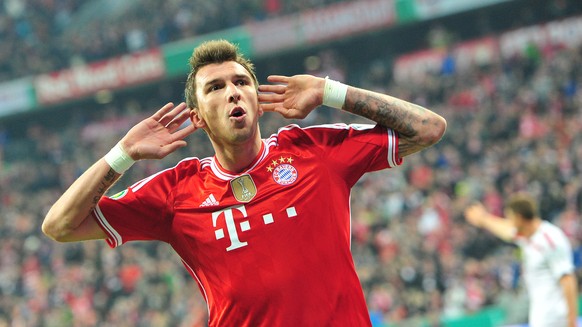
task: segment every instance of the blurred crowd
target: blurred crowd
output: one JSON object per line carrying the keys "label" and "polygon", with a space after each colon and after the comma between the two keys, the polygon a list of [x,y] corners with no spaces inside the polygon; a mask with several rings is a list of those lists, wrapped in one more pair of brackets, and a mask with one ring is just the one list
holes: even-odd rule
{"label": "blurred crowd", "polygon": [[169,1],[153,0],[135,0],[127,1],[105,0],[6,0],[0,3],[0,38],[2,42],[0,49],[0,82],[26,76],[52,72],[76,65],[159,46],[169,42],[241,25],[245,23],[304,11],[325,6],[334,3],[354,0],[298,0],[294,1],[272,0],[233,1],[227,0],[173,0]]}
{"label": "blurred crowd", "polygon": [[[353,229],[353,250],[362,282],[366,288],[370,309],[389,322],[420,314],[454,316],[476,311],[488,305],[501,304],[514,314],[524,314],[518,263],[514,247],[503,244],[485,232],[467,226],[462,217],[463,209],[473,201],[481,201],[496,214],[502,216],[504,201],[511,194],[521,191],[530,192],[537,198],[541,216],[562,228],[571,241],[579,268],[582,236],[581,214],[582,206],[582,122],[582,48],[572,49],[554,49],[546,54],[517,57],[482,66],[476,66],[464,73],[429,74],[412,85],[392,85],[385,90],[389,93],[429,107],[443,115],[448,120],[448,129],[444,138],[437,146],[406,159],[404,169],[367,176],[357,187],[352,196],[355,221]],[[374,85],[371,80],[363,85]],[[376,76],[371,70],[367,76]]]}
{"label": "blurred crowd", "polygon": [[[305,59],[304,71],[322,76],[328,75],[354,85],[384,92],[430,108],[447,118],[448,130],[440,144],[405,159],[400,168],[365,175],[352,191],[352,252],[374,322],[379,326],[422,317],[437,325],[439,320],[476,312],[492,304],[507,308],[508,319],[518,321],[528,317],[516,248],[466,224],[461,211],[476,199],[501,216],[504,200],[513,192],[528,190],[539,200],[541,216],[562,228],[572,243],[579,274],[582,263],[582,134],[582,49],[532,49],[527,55],[504,59],[458,72],[449,64],[446,71],[432,72],[411,84],[393,82],[389,62],[380,56],[363,67],[354,65],[338,51],[328,50]],[[67,111],[65,115],[44,115],[0,130],[0,312],[0,326],[205,326],[208,312],[198,288],[166,243],[137,242],[112,251],[102,240],[67,245],[52,242],[41,234],[40,225],[51,204],[86,168],[108,151],[129,128],[168,101],[181,101],[181,83],[165,82],[151,91],[117,96],[112,103]],[[137,162],[109,193],[114,193],[136,181],[176,163],[185,156],[212,156],[212,149],[203,132],[189,136],[188,146],[160,161]],[[302,121],[286,121],[270,112],[260,120],[264,137],[290,122],[305,125],[334,122],[362,122],[366,120],[322,107]],[[75,11],[80,1],[38,1],[54,10]],[[192,2],[169,1],[166,9],[190,6]],[[5,9],[0,21],[14,23]],[[166,17],[176,17],[180,11],[175,10]],[[279,12],[302,9],[286,7]],[[317,1],[297,1],[306,5]],[[149,35],[157,33],[153,25]]]}

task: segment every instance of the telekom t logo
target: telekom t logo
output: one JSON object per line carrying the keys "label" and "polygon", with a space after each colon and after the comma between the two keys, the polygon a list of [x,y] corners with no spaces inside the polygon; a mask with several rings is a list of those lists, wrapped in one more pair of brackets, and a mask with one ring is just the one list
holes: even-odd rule
{"label": "telekom t logo", "polygon": [[[237,227],[234,218],[234,211],[240,212],[244,218],[248,217],[246,209],[244,205],[238,205],[218,211],[212,213],[212,219],[213,227],[217,227],[217,222],[219,217],[224,216],[227,231],[231,244],[225,249],[228,251],[234,250],[248,245],[248,242],[241,242],[237,231]],[[251,228],[249,220],[248,219],[240,222],[240,230],[243,232],[250,230]],[[263,215],[263,223],[266,225],[270,224],[274,222],[273,216],[270,212]],[[294,207],[290,207],[286,209],[287,218],[291,218],[298,216]],[[219,240],[225,237],[225,233],[223,228],[215,230],[216,239]]]}
{"label": "telekom t logo", "polygon": [[[247,242],[241,242],[239,239],[234,220],[233,210],[236,210],[242,213],[245,218],[247,217],[247,213],[244,205],[241,205],[228,208],[212,213],[213,226],[216,227],[217,219],[222,215],[224,215],[228,233],[231,241],[231,245],[227,248],[227,252],[247,245]],[[240,223],[241,231],[246,231],[250,229],[250,224],[248,220],[246,220]],[[215,233],[217,240],[224,238],[224,229],[217,229]]]}

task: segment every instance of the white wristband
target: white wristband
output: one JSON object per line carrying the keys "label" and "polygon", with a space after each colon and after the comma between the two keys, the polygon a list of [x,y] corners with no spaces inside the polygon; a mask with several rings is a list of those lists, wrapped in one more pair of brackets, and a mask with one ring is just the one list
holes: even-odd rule
{"label": "white wristband", "polygon": [[327,77],[325,79],[325,83],[323,97],[323,105],[339,109],[343,109],[342,108],[344,104],[347,92],[348,86],[344,84],[337,81],[332,80]]}
{"label": "white wristband", "polygon": [[105,160],[110,166],[113,170],[120,174],[124,173],[128,169],[132,166],[135,162],[124,150],[118,142],[104,157]]}

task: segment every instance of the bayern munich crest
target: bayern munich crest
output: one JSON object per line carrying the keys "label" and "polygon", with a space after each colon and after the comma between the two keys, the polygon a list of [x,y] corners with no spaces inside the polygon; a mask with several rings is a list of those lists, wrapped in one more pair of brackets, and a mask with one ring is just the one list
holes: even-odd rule
{"label": "bayern munich crest", "polygon": [[297,180],[298,175],[297,171],[293,165],[289,164],[281,164],[275,167],[272,175],[275,182],[281,185],[289,185],[293,183]]}

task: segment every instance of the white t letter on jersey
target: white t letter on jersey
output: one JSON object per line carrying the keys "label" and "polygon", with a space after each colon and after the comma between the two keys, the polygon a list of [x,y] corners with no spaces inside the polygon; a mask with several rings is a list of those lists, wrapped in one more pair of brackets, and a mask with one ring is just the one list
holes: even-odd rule
{"label": "white t letter on jersey", "polygon": [[[237,210],[243,214],[243,217],[247,218],[247,213],[244,205],[239,205],[228,208],[212,213],[213,226],[216,227],[217,225],[217,219],[224,213],[225,220],[228,233],[230,238],[231,244],[226,250],[229,251],[237,249],[245,246],[249,243],[240,241],[238,235],[234,219],[233,210]],[[242,231],[250,229],[249,220],[241,222],[241,227]],[[222,228],[216,232],[217,239],[223,238],[219,235],[224,235]]]}

